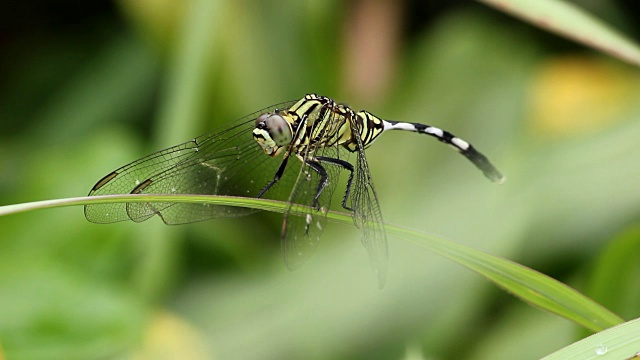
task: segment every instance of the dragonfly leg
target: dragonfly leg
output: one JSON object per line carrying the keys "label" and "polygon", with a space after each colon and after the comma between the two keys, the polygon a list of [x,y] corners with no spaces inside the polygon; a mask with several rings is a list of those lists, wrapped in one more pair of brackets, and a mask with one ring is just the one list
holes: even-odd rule
{"label": "dragonfly leg", "polygon": [[285,156],[278,169],[272,181],[269,182],[260,192],[257,196],[257,198],[261,198],[273,185],[279,181],[283,174],[287,164],[289,157],[290,156]]}
{"label": "dragonfly leg", "polygon": [[319,201],[318,201],[321,194],[324,189],[328,183],[328,175],[325,168],[317,160],[311,159],[304,161],[310,168],[317,172],[320,176],[320,180],[317,186],[316,191],[314,198],[313,206],[316,210],[320,209]]}
{"label": "dragonfly leg", "polygon": [[354,210],[346,204],[349,198],[352,186],[353,179],[354,175],[354,168],[352,164],[344,160],[340,159],[319,156],[316,158],[320,161],[338,166],[349,171],[349,176],[345,192],[342,203],[343,208],[350,211]]}

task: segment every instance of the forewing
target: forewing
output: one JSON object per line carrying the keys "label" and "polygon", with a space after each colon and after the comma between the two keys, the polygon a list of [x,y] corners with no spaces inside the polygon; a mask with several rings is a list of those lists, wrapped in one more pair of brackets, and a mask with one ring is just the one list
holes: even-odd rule
{"label": "forewing", "polygon": [[[266,156],[252,137],[256,117],[263,113],[290,107],[295,102],[288,102],[269,107],[244,117],[230,124],[223,129],[205,134],[187,142],[162,150],[137,160],[114,171],[96,183],[88,196],[114,194],[190,194],[242,196],[255,197],[273,177],[282,159]],[[88,220],[97,223],[108,223],[126,220],[143,221],[157,213],[166,224],[178,224],[206,220],[211,218],[247,215],[255,210],[208,204],[153,202],[155,203],[129,203],[97,204],[85,206],[85,214]],[[276,186],[262,197],[286,201],[289,193]],[[292,181],[284,178],[283,183]]]}

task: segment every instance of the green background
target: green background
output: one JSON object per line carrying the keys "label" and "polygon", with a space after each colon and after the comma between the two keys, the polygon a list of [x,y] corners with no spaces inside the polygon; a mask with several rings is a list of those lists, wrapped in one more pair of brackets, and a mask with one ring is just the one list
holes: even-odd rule
{"label": "green background", "polygon": [[[480,4],[465,2],[434,2],[429,5],[390,1],[217,1],[125,0],[117,2],[38,2],[4,5],[0,68],[0,205],[85,195],[96,181],[117,167],[156,150],[182,142],[266,106],[316,92],[387,119],[421,122],[446,129],[477,146],[507,175],[505,185],[491,184],[461,156],[429,138],[399,131],[383,136],[366,152],[385,221],[426,232],[517,261],[574,286],[627,319],[638,317],[640,298],[639,273],[640,145],[640,76],[632,67],[541,31]],[[385,288],[380,291],[355,228],[329,223],[319,250],[299,271],[286,271],[279,249],[280,214],[265,214],[179,226],[164,226],[158,218],[141,224],[94,225],[85,221],[80,206],[0,217],[0,351],[10,359],[186,358],[313,359],[487,359],[538,358],[587,335],[570,322],[532,308],[509,296],[472,272],[402,240],[389,238],[389,271]],[[621,1],[587,7],[592,12],[626,34],[638,35],[637,5]]]}

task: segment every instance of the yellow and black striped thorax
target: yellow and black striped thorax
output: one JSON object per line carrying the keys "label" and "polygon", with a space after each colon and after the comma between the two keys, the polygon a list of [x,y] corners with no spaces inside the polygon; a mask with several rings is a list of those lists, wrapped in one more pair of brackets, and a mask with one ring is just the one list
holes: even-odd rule
{"label": "yellow and black striped thorax", "polygon": [[352,152],[358,150],[358,140],[355,136],[359,136],[361,144],[365,147],[371,144],[384,130],[383,121],[366,111],[355,112],[345,105],[337,103],[330,98],[309,93],[281,115],[289,122],[295,134],[291,144],[294,152],[299,154],[304,153],[307,149],[311,151],[323,147],[340,145]]}

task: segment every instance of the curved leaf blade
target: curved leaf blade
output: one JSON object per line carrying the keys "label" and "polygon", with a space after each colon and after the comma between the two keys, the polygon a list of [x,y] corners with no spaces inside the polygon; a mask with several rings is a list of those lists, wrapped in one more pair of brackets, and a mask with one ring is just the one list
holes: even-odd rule
{"label": "curved leaf blade", "polygon": [[632,41],[616,31],[607,24],[576,6],[572,4],[557,0],[477,0],[502,11],[522,19],[534,25],[601,51],[628,63],[640,66],[640,47]]}
{"label": "curved leaf blade", "polygon": [[640,356],[640,319],[635,319],[593,335],[574,343],[543,358],[543,360],[567,360],[574,359],[586,360],[590,359],[607,360],[612,360],[637,359],[636,355]]}
{"label": "curved leaf blade", "polygon": [[570,287],[556,280],[529,268],[505,259],[485,253],[481,251],[430,235],[425,234],[386,224],[388,234],[407,239],[427,248],[476,272],[517,297],[534,306],[564,317],[593,331],[599,331],[619,324],[624,320],[599,304]]}
{"label": "curved leaf blade", "polygon": [[[561,316],[594,331],[599,331],[622,323],[624,320],[599,304],[566,285],[534,270],[513,262],[460,244],[423,233],[387,224],[385,227],[388,234],[411,241],[472,270],[483,276],[517,297],[532,305]],[[0,216],[16,213],[46,208],[114,202],[198,202],[218,205],[239,206],[283,213],[287,208],[287,203],[273,200],[223,196],[187,195],[109,195],[105,196],[84,197],[43,201],[4,206],[0,206]],[[327,216],[333,221],[351,225],[353,220],[349,214],[330,211]],[[297,215],[304,215],[303,208],[296,208]]]}

